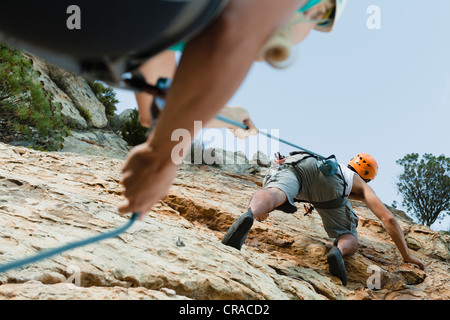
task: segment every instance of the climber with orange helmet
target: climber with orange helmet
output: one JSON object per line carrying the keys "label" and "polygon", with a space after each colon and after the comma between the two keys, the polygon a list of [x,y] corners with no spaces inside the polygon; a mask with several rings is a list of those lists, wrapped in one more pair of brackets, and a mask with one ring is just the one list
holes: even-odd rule
{"label": "climber with orange helmet", "polygon": [[[323,160],[309,152],[293,152],[281,163],[274,163],[263,181],[263,187],[253,195],[248,207],[248,211],[236,220],[222,239],[222,243],[240,250],[255,219],[261,222],[268,218],[270,212],[274,210],[280,210],[286,213],[294,213],[298,210],[294,202],[302,202],[312,204],[306,213],[311,214],[313,207],[320,216],[325,230],[330,238],[335,239],[334,244],[328,254],[327,259],[330,273],[340,279],[343,285],[347,284],[347,274],[343,258],[353,255],[358,249],[357,231],[358,219],[348,199],[362,200],[372,212],[380,219],[397,247],[405,262],[416,264],[424,270],[424,263],[413,256],[407,247],[403,232],[394,216],[379,199],[368,183],[376,177],[378,170],[378,165],[373,157],[365,153],[360,153],[348,162],[347,166],[336,163],[335,169],[331,171],[324,169]],[[332,161],[329,157],[326,161]]]}

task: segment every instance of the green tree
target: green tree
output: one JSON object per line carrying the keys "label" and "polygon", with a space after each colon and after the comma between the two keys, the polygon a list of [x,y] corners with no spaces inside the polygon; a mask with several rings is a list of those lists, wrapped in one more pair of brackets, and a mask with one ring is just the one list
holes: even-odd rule
{"label": "green tree", "polygon": [[418,219],[420,223],[430,226],[437,220],[450,213],[450,158],[441,155],[437,157],[431,154],[424,154],[420,160],[417,153],[407,154],[403,159],[398,160],[395,162],[403,167],[403,173],[399,174],[399,179],[397,185],[399,193],[403,198],[403,205]]}
{"label": "green tree", "polygon": [[20,52],[4,45],[0,44],[0,110],[3,116],[11,116],[14,120],[16,129],[21,132],[30,139],[33,147],[39,149],[56,150],[62,146],[63,137],[68,135],[69,131],[64,122],[61,112],[61,104],[53,102],[53,98],[52,94],[44,89],[44,85],[39,79],[40,74],[33,67],[33,60]]}
{"label": "green tree", "polygon": [[111,88],[98,81],[88,81],[88,83],[94,93],[99,101],[105,106],[105,112],[110,125],[115,115],[115,111],[117,110],[116,105],[120,101],[116,97],[115,91]]}
{"label": "green tree", "polygon": [[130,115],[129,120],[125,122],[125,123],[121,129],[122,136],[125,141],[131,146],[136,146],[145,142],[147,134],[148,129],[140,125],[139,118],[139,113],[135,108]]}

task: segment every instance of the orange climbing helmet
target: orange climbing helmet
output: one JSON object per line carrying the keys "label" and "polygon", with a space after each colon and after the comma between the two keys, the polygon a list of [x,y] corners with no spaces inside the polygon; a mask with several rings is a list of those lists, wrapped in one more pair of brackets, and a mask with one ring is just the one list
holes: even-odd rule
{"label": "orange climbing helmet", "polygon": [[361,176],[364,181],[368,182],[374,179],[377,174],[378,169],[378,165],[373,157],[365,153],[360,153],[349,161],[348,165],[350,169],[352,169]]}

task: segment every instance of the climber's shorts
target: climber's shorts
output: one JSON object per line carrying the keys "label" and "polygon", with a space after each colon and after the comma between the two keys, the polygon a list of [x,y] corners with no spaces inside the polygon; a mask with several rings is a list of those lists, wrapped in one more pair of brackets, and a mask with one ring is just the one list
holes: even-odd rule
{"label": "climber's shorts", "polygon": [[268,174],[264,178],[262,187],[263,189],[272,188],[276,188],[280,190],[285,193],[287,199],[286,203],[275,209],[280,210],[286,213],[295,213],[297,210],[294,200],[298,193],[299,192],[300,184],[295,174],[290,170],[284,166],[272,166]]}
{"label": "climber's shorts", "polygon": [[[324,228],[330,238],[337,238],[342,235],[347,234],[351,234],[357,238],[357,231],[358,219],[348,199],[345,199],[343,206],[335,209],[316,209],[322,220]],[[288,213],[294,213],[298,210],[295,204],[295,199],[301,186],[301,183],[293,172],[285,166],[273,166],[263,180],[263,189],[276,188],[285,193],[287,200],[284,204],[276,209]]]}
{"label": "climber's shorts", "polygon": [[346,198],[345,204],[339,208],[335,209],[316,209],[320,216],[322,220],[323,226],[325,230],[330,238],[337,238],[342,235],[346,234],[350,234],[357,238],[358,234],[357,235],[358,218],[355,213],[349,201]]}

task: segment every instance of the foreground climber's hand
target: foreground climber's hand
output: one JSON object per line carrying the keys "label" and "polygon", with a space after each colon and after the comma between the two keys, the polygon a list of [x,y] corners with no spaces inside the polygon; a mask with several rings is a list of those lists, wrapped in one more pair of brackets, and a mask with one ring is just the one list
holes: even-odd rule
{"label": "foreground climber's hand", "polygon": [[147,142],[132,149],[122,171],[123,173],[121,182],[125,188],[125,194],[126,199],[119,206],[119,212],[124,214],[131,212],[141,212],[140,220],[142,219],[155,203],[164,197],[176,175],[177,166],[171,161],[157,155],[151,148]]}

